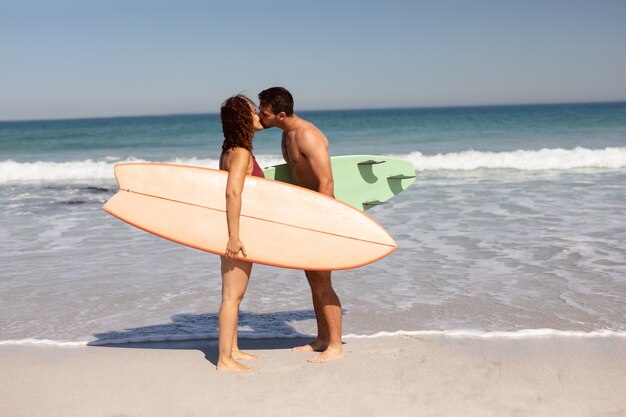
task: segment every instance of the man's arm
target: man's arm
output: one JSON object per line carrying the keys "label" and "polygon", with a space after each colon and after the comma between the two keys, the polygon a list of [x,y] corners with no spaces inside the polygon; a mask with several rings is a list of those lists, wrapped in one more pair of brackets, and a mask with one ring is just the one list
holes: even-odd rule
{"label": "man's arm", "polygon": [[334,198],[334,183],[332,173],[331,162],[326,139],[318,132],[307,130],[301,136],[299,142],[299,149],[303,156],[307,158],[312,171],[312,175],[318,180],[319,185],[318,192]]}

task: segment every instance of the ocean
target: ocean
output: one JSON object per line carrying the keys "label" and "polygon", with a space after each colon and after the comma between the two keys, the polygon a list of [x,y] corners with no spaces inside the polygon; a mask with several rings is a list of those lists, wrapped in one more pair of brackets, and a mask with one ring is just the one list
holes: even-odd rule
{"label": "ocean", "polygon": [[[404,333],[434,333],[482,337],[551,334],[591,335],[626,334],[626,103],[328,111],[298,112],[321,128],[329,139],[332,155],[363,154],[393,155],[413,162],[417,178],[413,186],[384,205],[366,212],[386,228],[399,244],[399,249],[386,258],[362,268],[333,272],[333,281],[344,311],[343,333],[348,337]],[[100,208],[117,191],[112,166],[122,161],[155,161],[217,167],[222,138],[218,114],[41,121],[0,122],[0,344],[38,343],[60,345],[74,345],[216,338],[221,282],[218,257],[160,239],[113,218]],[[308,288],[303,272],[255,265],[241,312],[239,335],[245,338],[282,338],[312,335],[317,331]],[[253,150],[262,167],[281,163],[279,129],[258,132]]]}

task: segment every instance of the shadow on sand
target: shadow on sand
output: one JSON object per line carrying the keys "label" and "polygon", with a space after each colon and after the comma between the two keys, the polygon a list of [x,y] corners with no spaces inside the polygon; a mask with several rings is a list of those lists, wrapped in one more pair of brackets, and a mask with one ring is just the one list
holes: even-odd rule
{"label": "shadow on sand", "polygon": [[[179,314],[172,317],[171,323],[166,323],[95,334],[96,339],[87,345],[96,347],[154,349],[171,349],[200,350],[211,363],[216,364],[218,355],[217,337],[218,331],[218,313],[208,313],[206,314]],[[313,310],[294,311],[260,314],[241,311],[239,317],[239,345],[241,349],[257,350],[272,349],[288,349],[309,343],[314,340],[311,336],[299,333],[288,323],[296,321],[315,319],[315,315]],[[279,339],[270,335],[285,335]]]}

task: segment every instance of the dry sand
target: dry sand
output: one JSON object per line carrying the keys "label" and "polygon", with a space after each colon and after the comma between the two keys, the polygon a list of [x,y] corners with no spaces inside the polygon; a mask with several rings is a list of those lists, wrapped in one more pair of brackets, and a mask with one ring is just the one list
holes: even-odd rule
{"label": "dry sand", "polygon": [[303,341],[292,339],[242,341],[242,347],[264,358],[250,363],[256,370],[246,374],[221,373],[215,370],[216,341],[178,342],[95,347],[0,346],[0,415],[4,417],[141,416],[159,417],[194,416],[333,416],[453,416],[457,417],[516,416],[572,417],[579,416],[626,416],[626,337],[532,337],[520,339],[393,336],[363,339],[346,339],[346,359],[324,364],[309,364],[305,360],[313,354],[290,351],[292,346]]}

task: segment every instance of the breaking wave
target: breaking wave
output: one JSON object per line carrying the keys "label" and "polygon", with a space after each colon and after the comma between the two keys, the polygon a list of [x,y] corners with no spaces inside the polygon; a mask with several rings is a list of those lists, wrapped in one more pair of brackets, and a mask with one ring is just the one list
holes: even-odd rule
{"label": "breaking wave", "polygon": [[[506,169],[528,171],[537,171],[558,170],[563,171],[589,168],[600,169],[619,169],[626,168],[626,147],[611,147],[603,149],[590,149],[578,147],[573,149],[563,149],[519,150],[507,152],[468,151],[431,155],[425,155],[418,151],[403,155],[394,156],[411,161],[418,172],[439,171],[469,171],[481,169],[492,170]],[[93,160],[54,162],[39,161],[35,162],[17,162],[10,160],[0,161],[0,184],[26,182],[60,182],[106,180],[114,180],[113,168],[115,163],[128,162],[149,162],[137,159],[119,160],[107,158],[103,160]],[[217,168],[218,163],[217,159],[178,158],[161,162]],[[283,163],[282,158],[276,155],[256,155],[262,167]]]}

